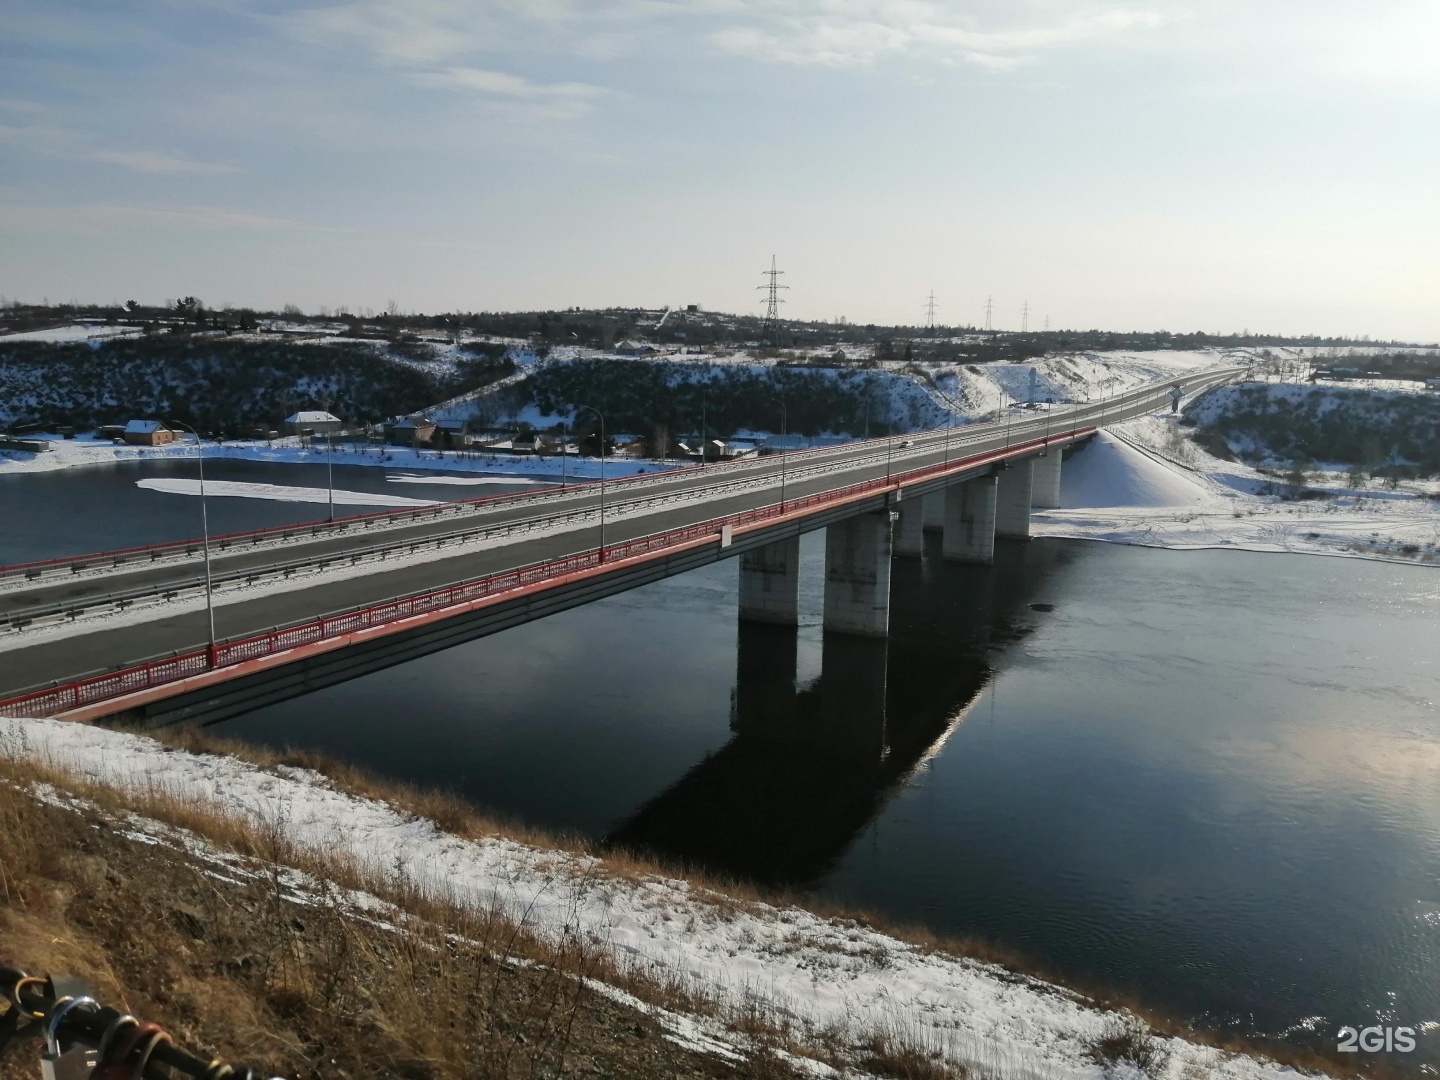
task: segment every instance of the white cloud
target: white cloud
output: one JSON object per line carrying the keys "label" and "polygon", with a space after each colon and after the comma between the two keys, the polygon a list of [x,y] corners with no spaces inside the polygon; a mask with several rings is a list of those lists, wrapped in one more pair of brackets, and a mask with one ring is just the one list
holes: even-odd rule
{"label": "white cloud", "polygon": [[0,204],[0,229],[31,233],[87,234],[135,226],[211,231],[281,231],[332,234],[357,234],[358,230],[319,225],[252,211],[203,206],[157,206],[114,204],[95,204],[64,206],[28,206]]}
{"label": "white cloud", "polygon": [[91,160],[119,166],[133,171],[151,175],[184,175],[207,176],[239,171],[233,166],[201,162],[179,155],[140,150],[132,151],[111,151],[101,150],[89,154]]}
{"label": "white cloud", "polygon": [[891,57],[926,57],[963,60],[993,69],[1010,69],[1044,51],[1088,43],[1160,26],[1167,18],[1154,11],[1094,3],[1061,2],[1002,5],[981,2],[944,3],[921,0],[816,0],[809,2],[757,4],[747,7],[748,22],[712,32],[710,42],[720,51],[770,62],[823,66],[862,66]]}

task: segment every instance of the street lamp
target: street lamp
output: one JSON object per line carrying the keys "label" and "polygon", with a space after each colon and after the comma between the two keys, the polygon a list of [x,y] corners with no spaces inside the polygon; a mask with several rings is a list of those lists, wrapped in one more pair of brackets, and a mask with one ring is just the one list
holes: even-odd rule
{"label": "street lamp", "polygon": [[327,474],[328,522],[334,522],[333,479],[333,440],[330,434],[326,432],[326,448]]}
{"label": "street lamp", "polygon": [[176,421],[170,421],[174,424],[194,434],[197,441],[197,461],[199,465],[200,497],[202,512],[202,528],[206,603],[209,631],[209,643],[207,653],[209,667],[214,668],[216,657],[216,639],[210,553],[208,534],[208,514],[205,496],[203,460],[203,439],[195,429],[189,425]]}
{"label": "street lamp", "polygon": [[602,563],[605,557],[605,476],[604,472],[605,440],[605,423],[603,415],[593,407],[585,405],[575,405],[576,410],[587,410],[593,412],[599,420],[600,428],[599,432],[600,486],[600,531],[599,558]]}
{"label": "street lamp", "polygon": [[784,443],[787,435],[788,425],[787,411],[785,403],[781,400],[780,405],[782,413],[782,431],[781,466],[781,492],[780,509],[782,514],[784,513],[785,501],[786,469],[786,452],[784,448]]}

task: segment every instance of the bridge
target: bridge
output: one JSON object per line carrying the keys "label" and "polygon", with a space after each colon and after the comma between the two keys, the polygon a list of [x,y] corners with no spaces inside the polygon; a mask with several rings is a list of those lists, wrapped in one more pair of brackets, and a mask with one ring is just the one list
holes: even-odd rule
{"label": "bridge", "polygon": [[122,715],[152,723],[217,721],[725,559],[739,556],[739,612],[743,620],[781,625],[796,623],[800,534],[826,529],[824,626],[827,633],[883,639],[889,629],[890,561],[920,556],[925,528],[941,530],[944,559],[978,563],[993,561],[996,537],[1026,538],[1032,509],[1058,506],[1064,451],[1091,437],[1099,427],[1170,406],[1173,386],[1193,395],[1236,378],[1241,370],[1227,367],[1196,372],[1096,402],[1009,413],[1003,419],[774,456],[314,523],[0,568],[0,715],[89,720]]}

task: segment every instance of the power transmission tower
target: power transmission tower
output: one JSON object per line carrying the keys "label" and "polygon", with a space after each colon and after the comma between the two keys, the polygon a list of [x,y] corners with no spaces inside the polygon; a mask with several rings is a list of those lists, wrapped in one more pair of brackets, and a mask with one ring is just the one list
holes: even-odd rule
{"label": "power transmission tower", "polygon": [[987,296],[985,308],[985,322],[984,329],[990,332],[993,328],[992,324],[993,304],[993,297]]}
{"label": "power transmission tower", "polygon": [[1050,318],[1047,313],[1044,322],[1044,331],[1049,334],[1050,331]]}
{"label": "power transmission tower", "polygon": [[1026,299],[1022,307],[1022,323],[1021,332],[1023,333],[1028,332],[1028,299]]}
{"label": "power transmission tower", "polygon": [[936,298],[932,290],[926,302],[927,320],[926,325],[927,329],[934,330],[936,326],[935,318],[936,304]]}
{"label": "power transmission tower", "polygon": [[767,303],[766,312],[762,326],[762,344],[769,344],[772,348],[778,347],[780,331],[778,306],[785,301],[778,296],[778,291],[788,289],[788,286],[778,284],[778,277],[785,273],[776,269],[776,258],[772,254],[772,267],[767,271],[762,273],[769,278],[769,284],[756,287],[767,292]]}

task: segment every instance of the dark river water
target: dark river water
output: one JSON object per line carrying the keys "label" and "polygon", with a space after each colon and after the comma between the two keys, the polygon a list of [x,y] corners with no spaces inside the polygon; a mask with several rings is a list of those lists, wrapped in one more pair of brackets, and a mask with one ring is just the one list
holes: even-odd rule
{"label": "dark river water", "polygon": [[[805,540],[800,632],[738,624],[735,563],[723,563],[226,722],[218,731],[252,741],[317,748],[393,777],[451,789],[505,817],[659,852],[667,858],[877,911],[890,918],[985,940],[1068,982],[1122,995],[1220,1031],[1330,1045],[1340,1025],[1420,1026],[1440,1018],[1440,574],[1422,568],[1329,558],[1224,552],[1176,552],[1060,541],[1001,544],[993,569],[944,564],[931,537],[925,559],[895,562],[889,642],[826,637],[820,632],[822,533]],[[1392,1064],[1406,1070],[1440,1062],[1440,1029]],[[231,499],[262,517],[296,507]],[[154,495],[178,514],[194,499]]]}

